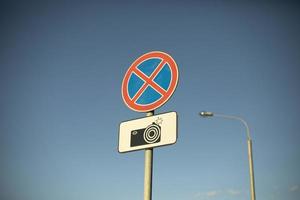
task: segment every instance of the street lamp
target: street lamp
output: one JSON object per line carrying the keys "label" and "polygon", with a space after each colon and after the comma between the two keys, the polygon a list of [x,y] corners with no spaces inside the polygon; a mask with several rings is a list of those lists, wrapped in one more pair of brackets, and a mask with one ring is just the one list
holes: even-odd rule
{"label": "street lamp", "polygon": [[235,120],[237,120],[243,123],[246,128],[247,137],[248,151],[249,169],[250,180],[250,184],[251,200],[255,200],[256,199],[255,195],[255,191],[254,174],[253,164],[252,147],[252,141],[250,135],[249,127],[246,121],[243,119],[239,117],[230,115],[218,114],[211,112],[203,111],[199,113],[200,116],[205,117],[214,117],[212,116],[218,117]]}

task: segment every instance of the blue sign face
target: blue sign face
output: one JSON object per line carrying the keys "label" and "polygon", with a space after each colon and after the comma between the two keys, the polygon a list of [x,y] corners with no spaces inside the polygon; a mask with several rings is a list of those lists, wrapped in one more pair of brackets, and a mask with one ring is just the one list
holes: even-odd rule
{"label": "blue sign face", "polygon": [[[132,99],[137,95],[140,97],[136,97],[136,103],[141,105],[145,105],[153,103],[157,101],[165,94],[168,89],[170,85],[171,77],[171,72],[170,67],[167,63],[163,63],[161,59],[156,58],[152,58],[141,63],[137,68],[140,72],[132,73],[129,79],[128,88],[128,92],[131,99]],[[140,88],[144,90],[141,95],[137,94]],[[148,79],[143,79],[144,76],[148,77]],[[139,73],[143,73],[144,75],[142,75]],[[144,86],[147,88],[141,88]],[[152,75],[156,75],[155,77]],[[160,89],[157,88],[160,87]]]}
{"label": "blue sign face", "polygon": [[157,108],[166,102],[170,97],[174,91],[177,85],[178,77],[178,73],[177,66],[174,60],[168,55],[162,52],[149,52],[151,53],[145,54],[136,60],[128,70],[124,78],[122,85],[122,95],[124,100],[128,107],[136,111],[140,111],[141,112],[153,110]]}

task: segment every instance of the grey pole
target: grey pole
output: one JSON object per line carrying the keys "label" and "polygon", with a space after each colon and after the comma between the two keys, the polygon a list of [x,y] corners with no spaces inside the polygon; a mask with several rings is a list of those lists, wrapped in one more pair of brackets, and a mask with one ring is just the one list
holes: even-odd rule
{"label": "grey pole", "polygon": [[252,146],[252,140],[250,139],[247,140],[248,146],[248,152],[249,166],[250,182],[251,196],[251,200],[255,200],[256,198],[255,189],[254,174],[253,163]]}
{"label": "grey pole", "polygon": [[[153,161],[153,148],[150,148],[145,150],[145,161],[144,178],[144,200],[151,200],[152,198],[152,175],[153,167],[152,169]],[[151,111],[147,113],[146,116],[152,116],[154,115],[154,111]]]}
{"label": "grey pole", "polygon": [[250,190],[251,200],[255,200],[256,198],[255,189],[254,172],[253,163],[252,144],[252,140],[250,136],[250,132],[249,127],[246,121],[240,117],[230,115],[218,114],[211,112],[210,112],[203,111],[198,114],[203,117],[213,117],[213,116],[225,118],[230,119],[237,120],[243,123],[246,128],[247,137],[248,155],[249,166],[250,184]]}

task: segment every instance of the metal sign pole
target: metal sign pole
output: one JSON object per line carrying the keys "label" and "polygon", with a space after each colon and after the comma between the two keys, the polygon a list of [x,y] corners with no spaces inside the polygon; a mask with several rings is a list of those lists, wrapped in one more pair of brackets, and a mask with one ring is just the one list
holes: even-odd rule
{"label": "metal sign pole", "polygon": [[[153,156],[153,148],[150,148],[145,150],[145,159],[144,184],[144,200],[151,200],[152,198],[152,174]],[[146,116],[152,116],[154,115],[154,111],[149,111],[151,112],[147,112]]]}

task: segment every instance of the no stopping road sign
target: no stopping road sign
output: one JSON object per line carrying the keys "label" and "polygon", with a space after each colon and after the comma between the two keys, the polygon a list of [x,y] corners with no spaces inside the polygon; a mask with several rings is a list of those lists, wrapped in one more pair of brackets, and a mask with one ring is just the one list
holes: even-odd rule
{"label": "no stopping road sign", "polygon": [[123,80],[122,85],[122,96],[125,103],[129,108],[135,111],[140,112],[146,112],[154,110],[163,105],[172,95],[176,88],[178,81],[178,70],[177,65],[173,58],[169,55],[163,52],[158,51],[154,51],[145,54],[136,59],[129,68],[126,73]]}

